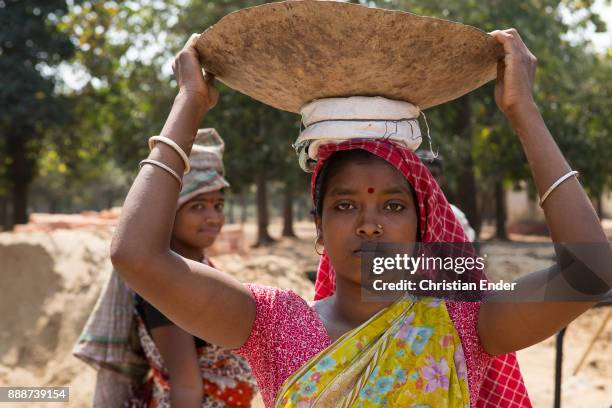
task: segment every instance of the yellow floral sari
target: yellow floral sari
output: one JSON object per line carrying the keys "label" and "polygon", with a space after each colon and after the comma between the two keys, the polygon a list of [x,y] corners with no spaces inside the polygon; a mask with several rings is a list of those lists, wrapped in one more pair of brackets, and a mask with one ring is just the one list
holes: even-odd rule
{"label": "yellow floral sari", "polygon": [[386,407],[436,408],[443,407],[469,407],[469,396],[464,355],[459,337],[449,316],[443,300],[430,298],[417,298],[407,295],[381,311],[360,326],[348,332],[326,349],[312,358],[302,367],[286,380],[278,394],[275,403],[276,408],[331,407],[353,407],[357,408]]}

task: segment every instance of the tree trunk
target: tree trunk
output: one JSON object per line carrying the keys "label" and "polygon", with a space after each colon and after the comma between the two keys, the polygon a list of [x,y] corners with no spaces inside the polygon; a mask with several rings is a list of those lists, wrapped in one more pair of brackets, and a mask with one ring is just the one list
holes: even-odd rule
{"label": "tree trunk", "polygon": [[49,213],[53,214],[58,212],[58,204],[59,206],[58,199],[55,197],[53,197],[49,199]]}
{"label": "tree trunk", "polygon": [[294,184],[290,181],[285,183],[284,195],[283,210],[283,226],[282,237],[296,237],[293,226],[294,213],[293,209],[294,199]]}
{"label": "tree trunk", "polygon": [[235,206],[235,196],[233,193],[231,199],[228,200],[227,217],[227,222],[232,225],[235,221],[235,210],[234,212]]}
{"label": "tree trunk", "polygon": [[114,191],[109,191],[107,195],[107,203],[106,207],[107,209],[111,209],[113,207],[115,200],[115,196]]}
{"label": "tree trunk", "polygon": [[269,217],[267,198],[266,181],[266,176],[264,171],[260,171],[256,178],[256,195],[257,217],[257,224],[258,228],[257,233],[257,241],[255,246],[264,246],[268,245],[274,241],[268,233]]}
{"label": "tree trunk", "polygon": [[243,189],[239,194],[240,214],[240,221],[241,225],[247,222],[247,204],[246,193]]}
{"label": "tree trunk", "polygon": [[602,188],[602,192],[598,193],[596,197],[596,210],[597,214],[601,220],[604,216],[603,211],[603,207],[604,195],[603,190]]}
{"label": "tree trunk", "polygon": [[496,229],[496,238],[503,240],[508,240],[508,236],[506,227],[507,215],[506,196],[502,181],[497,181],[495,184],[495,207]]}
{"label": "tree trunk", "polygon": [[13,192],[13,201],[12,205],[13,209],[12,219],[10,225],[10,229],[17,224],[25,224],[28,222],[27,205],[27,198],[28,184],[20,182],[14,179]]}
{"label": "tree trunk", "polygon": [[0,196],[0,229],[8,229],[9,221],[8,200],[6,196]]}
{"label": "tree trunk", "polygon": [[477,236],[479,236],[482,221],[477,202],[477,192],[473,160],[471,155],[472,147],[471,111],[469,94],[458,99],[454,104],[456,115],[453,133],[459,136],[467,147],[465,150],[469,153],[462,159],[462,171],[459,177],[459,183],[461,190],[457,197],[458,206],[465,214],[470,224],[475,231]]}
{"label": "tree trunk", "polygon": [[27,206],[28,204],[28,188],[32,178],[32,170],[33,164],[27,158],[26,140],[24,135],[9,137],[7,145],[9,157],[12,159],[9,168],[9,176],[12,182],[12,218],[9,224],[10,229],[16,224],[24,224],[28,222]]}
{"label": "tree trunk", "polygon": [[306,220],[311,220],[308,216],[309,213],[307,201],[301,197],[298,201],[298,214],[299,220],[303,221]]}

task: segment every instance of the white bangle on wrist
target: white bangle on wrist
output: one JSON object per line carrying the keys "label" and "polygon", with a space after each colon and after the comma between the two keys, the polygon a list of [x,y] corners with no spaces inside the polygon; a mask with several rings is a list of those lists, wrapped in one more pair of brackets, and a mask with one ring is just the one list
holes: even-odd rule
{"label": "white bangle on wrist", "polygon": [[181,158],[183,162],[185,167],[184,174],[189,173],[190,169],[190,164],[189,159],[186,153],[180,147],[176,142],[167,137],[157,135],[159,136],[153,136],[148,139],[148,144],[151,151],[155,145],[155,142],[161,142],[171,147]]}
{"label": "white bangle on wrist", "polygon": [[542,206],[544,202],[553,191],[562,183],[566,180],[573,176],[575,176],[579,173],[578,171],[574,171],[572,170],[562,176],[553,183],[542,196],[540,199],[539,205]]}
{"label": "white bangle on wrist", "polygon": [[180,189],[182,190],[182,180],[180,176],[171,168],[165,164],[159,161],[151,159],[144,159],[146,160],[142,160],[139,164],[139,168],[141,168],[146,164],[148,164],[156,166],[164,170],[175,178],[179,184]]}

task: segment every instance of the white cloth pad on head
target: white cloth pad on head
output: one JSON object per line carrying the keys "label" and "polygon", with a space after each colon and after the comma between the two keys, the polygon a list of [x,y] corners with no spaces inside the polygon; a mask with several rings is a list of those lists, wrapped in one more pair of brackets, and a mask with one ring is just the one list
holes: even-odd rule
{"label": "white cloth pad on head", "polygon": [[381,97],[354,96],[346,98],[328,98],[313,101],[303,107],[301,111],[303,124],[305,128],[299,136],[295,144],[300,156],[308,156],[299,158],[301,166],[306,169],[306,161],[317,161],[319,146],[330,143],[339,143],[350,139],[377,138],[387,138],[414,151],[418,148],[422,140],[421,134],[417,119],[420,112],[419,108],[407,102],[392,100]]}

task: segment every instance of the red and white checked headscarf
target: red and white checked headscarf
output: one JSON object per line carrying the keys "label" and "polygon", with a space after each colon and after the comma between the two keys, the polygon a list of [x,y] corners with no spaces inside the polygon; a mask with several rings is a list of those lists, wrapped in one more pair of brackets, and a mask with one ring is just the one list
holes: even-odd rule
{"label": "red and white checked headscarf", "polygon": [[[318,152],[318,160],[314,169],[311,181],[311,193],[314,199],[316,179],[324,163],[334,152],[358,149],[365,150],[382,158],[401,172],[415,190],[419,208],[419,224],[421,235],[421,242],[469,242],[460,224],[457,220],[446,198],[426,167],[414,152],[391,141],[382,139],[354,139],[345,142],[320,146]],[[483,375],[478,377],[481,382],[478,399],[471,398],[477,408],[516,408],[531,407],[531,405],[518,364],[515,353],[512,353],[490,359]],[[330,296],[335,292],[335,273],[325,251],[320,260],[315,287],[315,301]],[[466,310],[477,314],[480,304],[471,304],[477,308],[467,306]],[[456,306],[466,302],[449,302]],[[455,325],[462,323],[454,321]]]}

